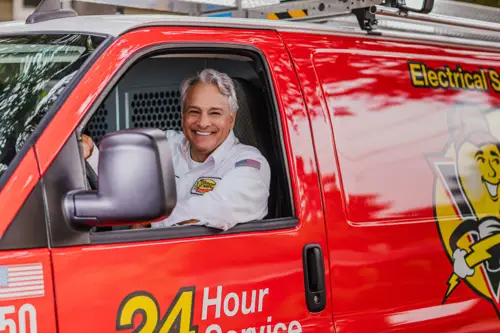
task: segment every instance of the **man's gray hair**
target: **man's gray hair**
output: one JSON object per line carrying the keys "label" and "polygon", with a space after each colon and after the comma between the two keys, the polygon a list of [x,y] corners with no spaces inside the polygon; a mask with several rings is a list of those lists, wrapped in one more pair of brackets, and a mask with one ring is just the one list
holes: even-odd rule
{"label": "man's gray hair", "polygon": [[193,77],[188,78],[181,83],[180,91],[181,93],[181,107],[183,111],[184,107],[188,89],[200,82],[205,83],[216,84],[221,94],[227,97],[230,112],[236,112],[238,109],[238,103],[235,90],[235,86],[233,81],[227,74],[219,72],[213,69],[205,69]]}

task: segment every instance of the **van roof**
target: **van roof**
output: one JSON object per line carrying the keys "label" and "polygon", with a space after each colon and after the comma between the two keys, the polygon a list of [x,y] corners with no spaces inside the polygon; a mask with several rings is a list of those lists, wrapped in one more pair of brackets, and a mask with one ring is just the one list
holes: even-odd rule
{"label": "van roof", "polygon": [[[323,24],[277,20],[215,17],[204,17],[180,15],[167,15],[148,14],[144,15],[99,15],[77,16],[54,19],[31,24],[27,24],[23,21],[0,22],[0,35],[36,34],[45,33],[84,33],[101,35],[120,36],[128,31],[143,27],[160,26],[214,27],[249,29],[257,29],[311,33],[353,35],[360,35],[370,38],[380,38],[380,36],[372,35],[360,29],[358,25],[343,21]],[[500,51],[500,44],[497,37],[494,41],[487,41],[470,38],[423,34],[414,32],[383,30],[382,38],[410,42],[419,42],[474,49],[478,48],[491,51]]]}
{"label": "van roof", "polygon": [[[172,26],[177,25],[199,27],[201,26],[212,27],[244,28],[282,30],[281,29],[302,31],[307,30],[325,30],[327,26],[310,23],[294,22],[278,20],[229,18],[199,17],[180,15],[167,15],[148,14],[144,15],[100,15],[78,16],[54,19],[32,24],[26,24],[25,21],[13,21],[0,23],[0,34],[10,34],[50,32],[66,32],[79,33],[102,34],[114,36],[118,36],[130,30],[137,28],[149,26],[168,25]],[[343,30],[341,26],[328,25],[329,30]],[[356,30],[362,33],[360,29],[355,29],[354,25],[348,29],[352,31]]]}

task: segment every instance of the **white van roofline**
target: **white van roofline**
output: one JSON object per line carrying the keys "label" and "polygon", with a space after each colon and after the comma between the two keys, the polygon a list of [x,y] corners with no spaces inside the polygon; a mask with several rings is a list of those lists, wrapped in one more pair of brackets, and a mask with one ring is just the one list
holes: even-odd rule
{"label": "white van roofline", "polygon": [[[32,24],[27,24],[23,21],[16,21],[0,23],[0,34],[25,33],[38,33],[43,31],[100,34],[110,35],[116,37],[121,35],[128,31],[138,28],[150,26],[172,26],[179,25],[181,26],[239,28],[280,30],[282,28],[300,31],[304,30],[324,30],[326,26],[311,23],[295,22],[279,20],[253,19],[227,18],[201,17],[178,15],[165,15],[148,14],[144,15],[99,15],[79,16],[55,19]],[[337,30],[333,26],[332,31]],[[359,33],[363,33],[359,28]]]}
{"label": "white van roofline", "polygon": [[304,33],[341,35],[342,36],[354,36],[379,39],[438,44],[449,46],[500,50],[500,42],[485,41],[472,39],[407,32],[385,30],[379,29],[383,32],[381,36],[370,34],[360,29],[357,25],[344,22],[329,24],[320,24],[300,22],[277,20],[213,17],[200,17],[180,15],[162,15],[148,14],[146,15],[100,15],[78,16],[49,20],[32,24],[27,24],[23,21],[13,21],[0,23],[0,36],[5,35],[52,33],[82,33],[117,37],[131,30],[156,26],[171,26],[204,27],[268,30]]}

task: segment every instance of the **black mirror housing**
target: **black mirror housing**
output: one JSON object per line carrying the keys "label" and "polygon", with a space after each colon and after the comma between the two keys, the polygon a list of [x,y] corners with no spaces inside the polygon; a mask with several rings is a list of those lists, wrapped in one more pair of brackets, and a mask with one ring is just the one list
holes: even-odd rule
{"label": "black mirror housing", "polygon": [[175,182],[175,177],[170,149],[164,132],[156,129],[128,129],[106,134],[99,142],[98,191],[78,190],[69,192],[65,197],[63,205],[68,221],[75,226],[98,226],[131,224],[139,222],[151,222],[166,218],[172,211],[177,201]]}

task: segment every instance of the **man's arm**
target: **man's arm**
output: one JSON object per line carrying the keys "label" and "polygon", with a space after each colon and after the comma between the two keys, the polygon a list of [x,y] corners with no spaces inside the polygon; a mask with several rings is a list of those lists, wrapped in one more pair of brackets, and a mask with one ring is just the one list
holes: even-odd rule
{"label": "man's arm", "polygon": [[84,158],[89,164],[97,175],[98,171],[98,163],[99,151],[97,147],[89,136],[83,134],[82,137],[82,142],[84,153]]}
{"label": "man's arm", "polygon": [[[265,159],[259,158],[260,166],[258,169],[255,164],[236,163],[236,165],[243,165],[234,168],[225,175],[223,179],[218,182],[214,190],[201,196],[195,196],[183,201],[178,201],[172,213],[165,221],[151,224],[154,228],[170,226],[191,220],[198,220],[198,225],[204,225],[223,230],[227,230],[239,223],[243,223],[253,220],[260,219],[267,215],[270,180],[270,167]],[[251,160],[255,160],[255,157],[247,158],[243,157],[237,161]]]}

